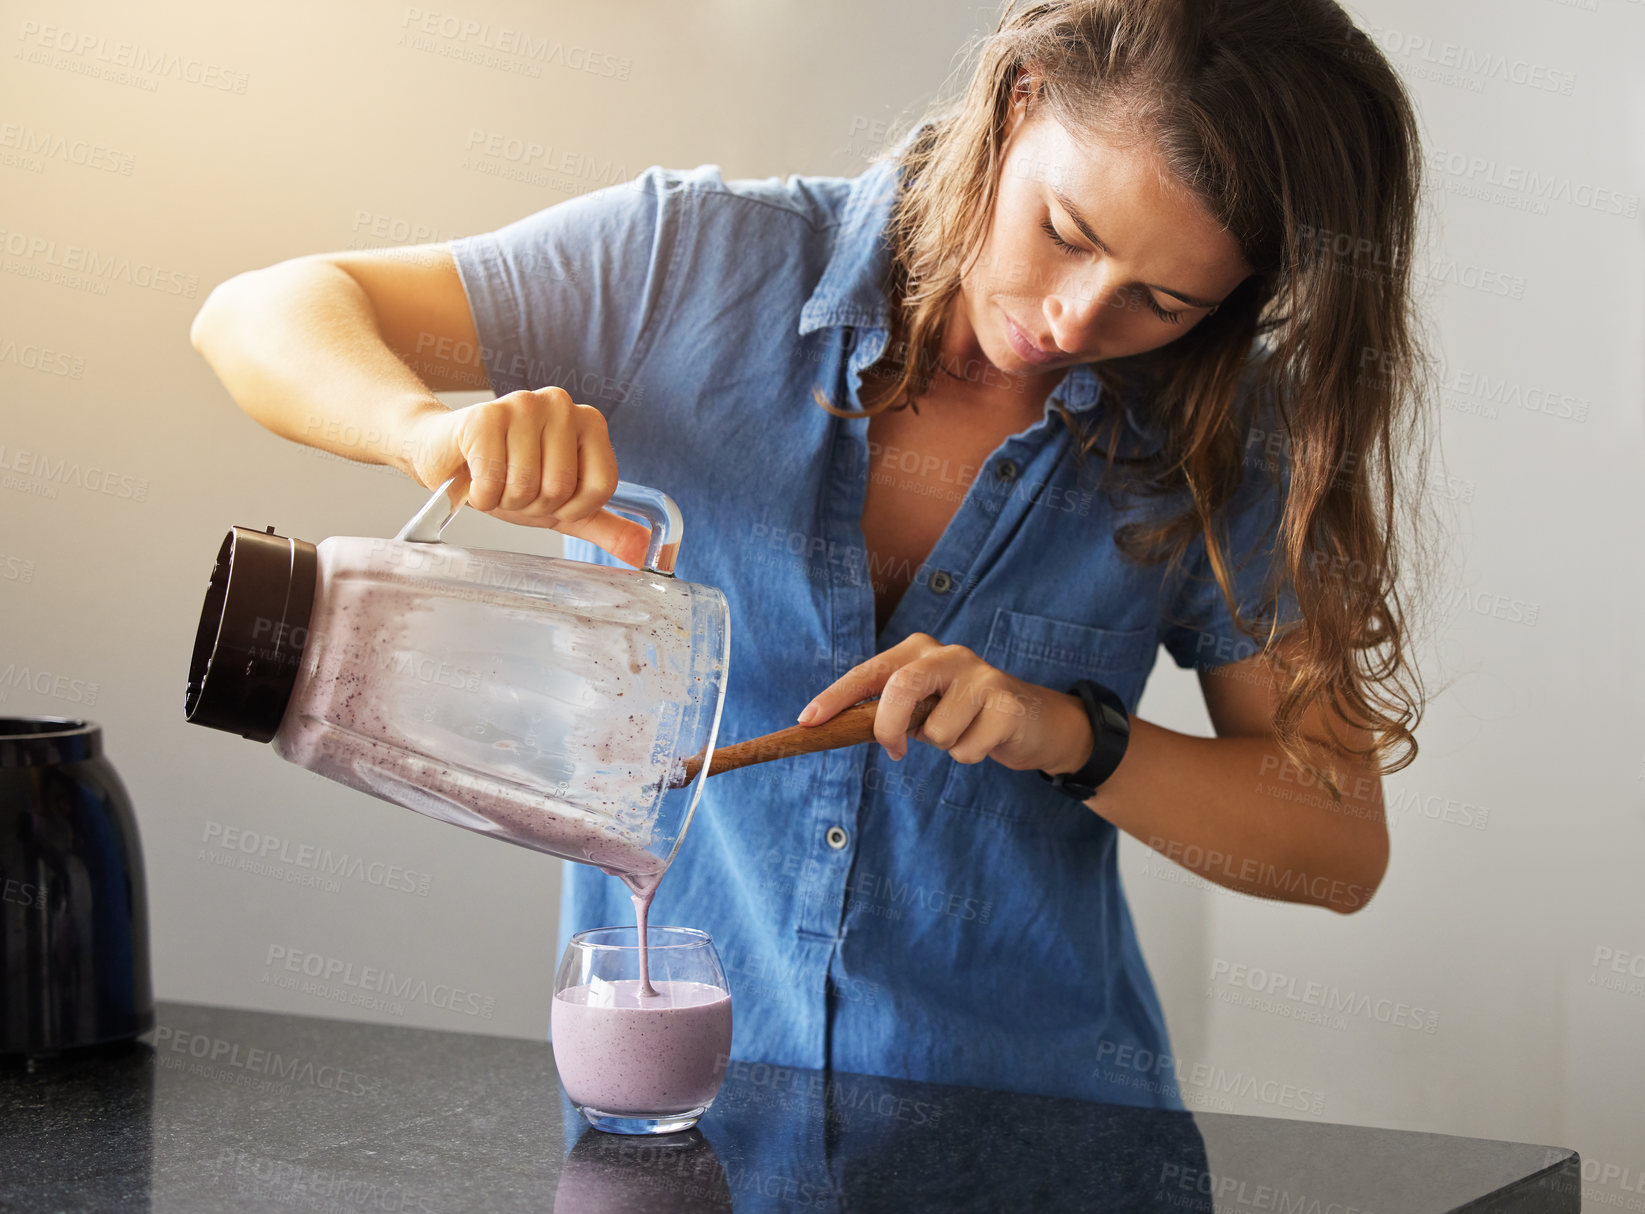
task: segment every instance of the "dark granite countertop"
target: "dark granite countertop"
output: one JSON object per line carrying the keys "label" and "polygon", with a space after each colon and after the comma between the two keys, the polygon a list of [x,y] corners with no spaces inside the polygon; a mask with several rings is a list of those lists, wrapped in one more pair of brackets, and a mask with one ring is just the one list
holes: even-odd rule
{"label": "dark granite countertop", "polygon": [[819,1210],[1029,1210],[1283,1211],[1298,1214],[1421,1214],[1428,1211],[1579,1211],[1579,1158],[1569,1150],[1418,1133],[1220,1114],[1166,1112],[884,1079],[734,1063],[719,1099],[695,1131],[653,1139],[618,1138],[588,1129],[562,1096],[548,1043],[162,1002],[152,1043],[0,1074],[0,1211],[478,1211]]}

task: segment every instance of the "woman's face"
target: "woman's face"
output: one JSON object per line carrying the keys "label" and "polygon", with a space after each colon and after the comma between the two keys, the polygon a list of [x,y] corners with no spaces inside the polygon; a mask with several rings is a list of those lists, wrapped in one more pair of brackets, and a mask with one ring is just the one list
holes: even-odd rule
{"label": "woman's face", "polygon": [[1168,178],[1151,148],[1111,142],[1093,135],[1078,142],[1041,106],[1029,117],[1019,96],[1007,129],[994,213],[983,247],[965,273],[944,345],[962,368],[979,354],[1000,371],[1032,380],[1075,364],[1132,355],[1166,345],[1197,324],[1252,271],[1235,243],[1195,198]]}

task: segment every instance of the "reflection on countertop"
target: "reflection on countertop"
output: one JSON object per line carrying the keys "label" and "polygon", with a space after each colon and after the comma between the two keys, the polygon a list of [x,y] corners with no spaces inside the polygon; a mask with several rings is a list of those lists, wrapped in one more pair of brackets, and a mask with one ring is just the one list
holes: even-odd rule
{"label": "reflection on countertop", "polygon": [[1580,1160],[1564,1149],[1301,1121],[1154,1110],[741,1062],[733,1063],[718,1101],[693,1132],[646,1139],[612,1137],[587,1128],[561,1094],[548,1043],[162,1002],[156,1032],[142,1044],[0,1072],[0,1208],[22,1210],[524,1211],[904,1210],[1345,1211],[1408,1214],[1450,1210],[1579,1211]]}

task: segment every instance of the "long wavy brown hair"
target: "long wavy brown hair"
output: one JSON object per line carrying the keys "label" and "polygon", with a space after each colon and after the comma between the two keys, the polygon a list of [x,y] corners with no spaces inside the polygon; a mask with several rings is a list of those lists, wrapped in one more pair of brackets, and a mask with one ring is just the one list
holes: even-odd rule
{"label": "long wavy brown hair", "polygon": [[[1159,453],[1139,459],[1115,455],[1124,415],[1111,408],[1087,434],[1064,408],[1082,457],[1096,450],[1137,499],[1181,504],[1118,528],[1115,542],[1135,562],[1180,564],[1199,539],[1232,616],[1279,679],[1274,729],[1288,756],[1339,796],[1335,767],[1312,762],[1316,740],[1394,772],[1413,760],[1424,692],[1414,664],[1399,555],[1421,549],[1407,525],[1420,514],[1425,445],[1421,440],[1430,370],[1410,282],[1420,209],[1421,149],[1413,107],[1394,69],[1335,2],[1322,0],[1010,0],[961,96],[925,115],[908,137],[876,158],[894,160],[904,176],[887,230],[892,256],[892,340],[871,373],[890,389],[861,411],[818,402],[843,417],[913,404],[933,387],[947,312],[988,232],[1014,87],[1030,80],[1034,99],[1072,133],[1093,131],[1149,140],[1169,170],[1234,238],[1254,272],[1215,311],[1182,336],[1147,353],[1091,364],[1106,395],[1135,404],[1166,439]],[[1252,447],[1284,498],[1276,529],[1274,571],[1258,609],[1240,613],[1221,513],[1248,474]],[[1301,719],[1318,704],[1371,733],[1368,747],[1303,736]],[[1299,651],[1280,661],[1275,608],[1283,578],[1300,612]]]}

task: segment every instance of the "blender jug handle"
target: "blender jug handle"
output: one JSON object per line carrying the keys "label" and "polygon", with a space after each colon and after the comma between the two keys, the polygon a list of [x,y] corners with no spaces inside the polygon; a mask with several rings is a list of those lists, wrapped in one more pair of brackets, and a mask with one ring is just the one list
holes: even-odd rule
{"label": "blender jug handle", "polygon": [[[682,517],[674,501],[662,491],[620,480],[607,503],[607,508],[622,514],[635,516],[650,527],[650,536],[643,567],[646,571],[672,577],[683,527]],[[468,471],[466,466],[441,485],[396,536],[397,540],[419,543],[439,543],[444,529],[465,504],[469,480]]]}

